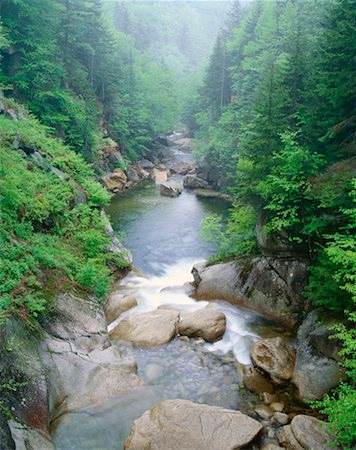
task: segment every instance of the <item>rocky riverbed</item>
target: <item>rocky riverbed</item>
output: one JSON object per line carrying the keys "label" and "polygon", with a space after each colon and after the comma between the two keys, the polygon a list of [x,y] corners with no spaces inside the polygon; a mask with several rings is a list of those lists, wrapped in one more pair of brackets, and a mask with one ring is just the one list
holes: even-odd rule
{"label": "rocky riverbed", "polygon": [[[107,231],[112,240],[112,249],[122,252],[123,247],[115,234],[115,227],[126,229],[134,263],[147,274],[134,270],[116,284],[112,293],[103,305],[79,291],[58,293],[53,298],[48,316],[41,322],[38,337],[34,337],[13,321],[1,330],[1,365],[11,369],[11,376],[18,381],[24,378],[29,381],[13,393],[12,420],[1,422],[0,447],[6,449],[72,450],[127,449],[188,450],[245,448],[267,450],[282,448],[301,450],[329,448],[330,436],[318,418],[313,417],[302,400],[319,398],[339,381],[342,375],[338,365],[337,346],[330,344],[328,327],[318,325],[318,311],[309,312],[309,306],[300,294],[306,281],[307,261],[284,248],[278,253],[278,243],[270,244],[260,232],[262,255],[209,266],[195,261],[207,257],[212,250],[204,248],[197,235],[199,222],[206,212],[221,211],[227,206],[214,196],[207,195],[209,179],[196,168],[190,154],[189,139],[175,136],[172,148],[164,149],[166,161],[140,161],[140,167],[127,167],[125,172],[117,170],[102,180],[113,192],[122,192],[145,179],[152,180],[116,199],[108,210],[114,221],[114,230],[109,225]],[[181,190],[172,195],[161,190],[169,179],[168,188]],[[202,189],[206,198],[202,199],[189,189]],[[132,255],[126,251],[127,260],[132,263]]]}

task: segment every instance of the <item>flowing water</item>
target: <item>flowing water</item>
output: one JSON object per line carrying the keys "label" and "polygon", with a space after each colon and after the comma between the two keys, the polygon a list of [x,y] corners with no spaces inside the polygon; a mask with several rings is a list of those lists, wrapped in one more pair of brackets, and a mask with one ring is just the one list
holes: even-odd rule
{"label": "flowing water", "polygon": [[[183,398],[198,402],[235,409],[254,414],[253,407],[256,402],[256,397],[242,387],[242,366],[250,364],[249,351],[251,344],[261,336],[274,336],[273,324],[254,313],[236,307],[222,301],[209,302],[211,306],[224,312],[227,319],[227,329],[222,340],[212,344],[206,344],[200,340],[177,338],[160,348],[146,349],[137,349],[122,343],[118,344],[122,353],[134,356],[137,362],[138,374],[146,385],[99,406],[64,415],[56,426],[53,439],[58,450],[101,450],[122,449],[124,440],[130,430],[133,420],[162,399]],[[193,192],[185,191],[177,198],[162,197],[153,182],[148,182],[114,198],[107,212],[111,217],[115,231],[126,233],[125,245],[134,253],[134,265],[147,276],[131,274],[122,283],[126,289],[134,290],[139,305],[121,316],[109,328],[114,327],[125,315],[140,311],[148,311],[167,304],[184,311],[192,311],[206,306],[208,302],[195,301],[188,296],[182,285],[193,280],[190,272],[193,265],[209,256],[215,250],[206,246],[199,236],[200,222],[204,215],[214,213],[226,218],[229,205],[220,199],[199,199]],[[192,157],[173,148],[173,158],[167,164],[177,161],[189,161]]]}

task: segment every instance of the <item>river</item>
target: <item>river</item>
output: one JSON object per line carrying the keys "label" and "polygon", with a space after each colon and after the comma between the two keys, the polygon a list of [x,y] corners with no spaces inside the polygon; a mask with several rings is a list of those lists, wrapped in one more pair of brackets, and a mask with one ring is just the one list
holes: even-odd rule
{"label": "river", "polygon": [[[221,341],[211,344],[186,338],[177,338],[162,347],[150,349],[134,348],[129,345],[119,344],[121,352],[136,358],[138,374],[146,386],[98,406],[64,415],[57,424],[53,434],[57,450],[104,450],[123,449],[123,442],[130,430],[133,420],[159,401],[170,398],[183,398],[198,402],[240,410],[253,415],[256,397],[244,388],[242,382],[243,365],[250,365],[249,352],[251,344],[262,336],[275,336],[272,324],[256,314],[221,301],[213,302],[213,307],[224,312],[227,318],[227,329]],[[191,269],[194,264],[208,257],[215,249],[207,246],[199,236],[200,222],[204,215],[214,213],[226,218],[228,205],[224,200],[200,198],[190,191],[185,190],[179,197],[173,198],[161,196],[158,187],[152,182],[146,182],[114,198],[107,210],[120,237],[125,233],[125,244],[133,253],[135,266],[148,277],[131,275],[121,282],[136,292],[138,306],[120,316],[119,320],[132,312],[153,310],[159,306],[169,304],[183,310],[194,310],[204,307],[208,302],[201,301],[197,302],[190,298],[181,286],[186,282],[192,281]],[[166,161],[167,166],[177,161],[190,161],[192,156],[172,147],[172,159]]]}

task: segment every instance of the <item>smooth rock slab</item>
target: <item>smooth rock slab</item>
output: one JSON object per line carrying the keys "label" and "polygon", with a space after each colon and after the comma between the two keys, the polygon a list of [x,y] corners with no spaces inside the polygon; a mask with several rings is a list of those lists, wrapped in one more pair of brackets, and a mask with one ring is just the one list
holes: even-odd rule
{"label": "smooth rock slab", "polygon": [[153,311],[133,314],[124,318],[110,333],[110,337],[113,339],[120,339],[132,342],[135,347],[152,347],[162,345],[168,342],[176,336],[178,328],[179,312],[175,310],[158,309]]}
{"label": "smooth rock slab", "polygon": [[214,342],[222,338],[226,328],[226,315],[209,307],[205,307],[184,316],[181,319],[179,323],[179,332],[181,336],[196,337],[200,337],[208,342]]}
{"label": "smooth rock slab", "polygon": [[255,438],[262,428],[261,423],[237,411],[229,410],[217,407],[194,403],[186,400],[168,400],[162,402],[150,410],[145,412],[140,418],[135,421],[131,432],[125,442],[125,450],[222,450],[235,450],[247,445]]}
{"label": "smooth rock slab", "polygon": [[277,384],[283,384],[292,378],[295,361],[295,352],[288,348],[280,337],[272,338],[257,342],[253,345],[251,353],[251,358],[255,366],[263,370],[269,374],[273,382]]}
{"label": "smooth rock slab", "polygon": [[298,442],[301,444],[304,449],[320,450],[324,450],[330,448],[336,448],[329,444],[334,441],[335,438],[329,433],[326,427],[326,423],[316,418],[304,415],[298,415],[293,418],[290,426],[293,433]]}

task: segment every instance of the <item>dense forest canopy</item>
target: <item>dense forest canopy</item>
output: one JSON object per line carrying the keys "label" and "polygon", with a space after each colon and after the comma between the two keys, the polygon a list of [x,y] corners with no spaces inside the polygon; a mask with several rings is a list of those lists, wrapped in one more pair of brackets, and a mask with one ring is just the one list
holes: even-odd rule
{"label": "dense forest canopy", "polygon": [[104,297],[109,290],[112,265],[127,266],[127,261],[108,251],[107,222],[100,210],[109,200],[108,194],[94,179],[103,172],[100,155],[109,138],[116,141],[123,157],[122,167],[151,151],[157,137],[179,126],[186,126],[194,137],[195,153],[199,160],[205,160],[220,173],[219,188],[228,191],[234,202],[226,229],[215,216],[204,219],[204,231],[208,236],[219,235],[221,260],[261,252],[261,241],[277,240],[289,255],[307,257],[311,266],[309,284],[304,294],[324,315],[336,317],[338,337],[344,344],[342,352],[346,379],[335,392],[320,404],[329,416],[343,446],[351,449],[355,436],[356,368],[355,363],[356,243],[355,239],[356,217],[356,138],[356,76],[356,0],[254,0],[247,2],[173,2],[77,0],[0,0],[0,225],[0,294],[1,320],[13,315],[34,325],[45,309],[51,289],[57,284],[85,285],[88,292]]}
{"label": "dense forest canopy", "polygon": [[191,110],[189,123],[195,133],[197,155],[208,160],[224,174],[220,185],[231,189],[234,201],[228,228],[224,231],[216,217],[207,218],[204,223],[205,233],[213,239],[216,234],[220,235],[221,247],[220,258],[259,251],[259,245],[267,239],[277,240],[287,253],[304,256],[310,260],[310,279],[305,295],[315,304],[322,306],[327,317],[333,311],[349,323],[350,328],[339,325],[339,337],[346,343],[343,353],[350,384],[342,385],[335,398],[327,397],[324,409],[337,424],[340,441],[350,447],[354,439],[355,419],[351,412],[356,399],[355,382],[355,334],[354,330],[356,293],[356,201],[355,192],[356,153],[355,122],[356,88],[356,4],[355,0],[309,1],[254,0],[246,8],[236,0],[231,11],[228,26],[221,31],[216,41],[202,86]]}

